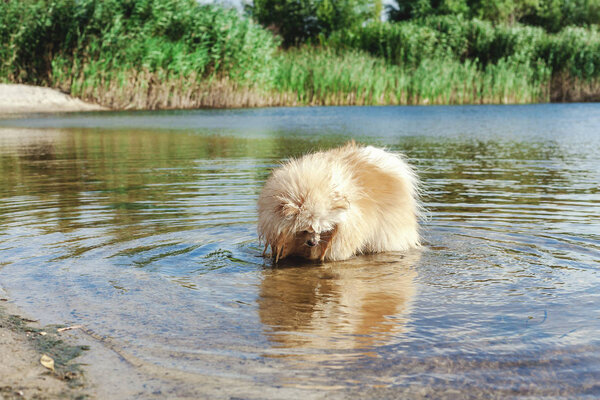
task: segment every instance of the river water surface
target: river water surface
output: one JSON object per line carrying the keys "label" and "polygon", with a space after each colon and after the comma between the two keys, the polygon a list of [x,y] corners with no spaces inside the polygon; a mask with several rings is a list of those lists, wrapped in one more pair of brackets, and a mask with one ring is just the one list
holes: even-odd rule
{"label": "river water surface", "polygon": [[[106,356],[87,354],[88,368],[105,398],[161,398],[481,398],[500,397],[599,398],[600,389],[600,104],[428,107],[346,107],[210,111],[91,113],[0,118],[0,285],[12,301],[43,323],[82,324]],[[269,172],[281,159],[343,144],[351,139],[405,153],[418,171],[424,187],[423,203],[427,211],[421,227],[426,244],[421,250],[359,257],[347,261],[320,265],[289,263],[276,268],[262,256],[256,233],[256,198]]]}

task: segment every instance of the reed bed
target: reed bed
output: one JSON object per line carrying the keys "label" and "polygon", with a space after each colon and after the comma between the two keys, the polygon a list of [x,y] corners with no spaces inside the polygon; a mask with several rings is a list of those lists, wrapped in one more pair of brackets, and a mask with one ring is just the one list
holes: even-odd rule
{"label": "reed bed", "polygon": [[113,109],[148,109],[152,110],[163,109],[213,108],[233,108],[262,107],[288,105],[297,105],[290,94],[273,92],[256,86],[243,85],[229,78],[198,79],[194,74],[184,77],[167,77],[164,71],[155,72],[131,70],[121,72],[118,76],[100,80],[96,77],[88,81],[74,82],[73,85],[79,98],[93,102],[100,102],[104,105]]}
{"label": "reed bed", "polygon": [[350,50],[338,51],[328,48],[305,47],[280,54],[280,66],[274,84],[277,91],[296,94],[296,103],[308,105],[374,105],[397,104],[486,104],[546,102],[550,100],[550,71],[542,65],[533,66],[504,60],[481,69],[475,62],[461,62],[453,58],[422,60],[417,67],[392,65],[381,59],[359,51]]}
{"label": "reed bed", "polygon": [[[387,23],[373,22],[362,27],[334,32],[324,44],[340,50],[357,49],[386,60],[390,64],[417,69],[423,64],[434,60],[444,63],[448,58],[475,65],[486,74],[496,71],[500,74],[494,80],[496,86],[506,83],[506,91],[519,90],[514,83],[522,78],[508,76],[514,71],[522,70],[524,75],[543,85],[538,98],[556,101],[597,101],[600,97],[600,34],[597,26],[583,27],[567,27],[555,34],[549,34],[541,28],[521,25],[493,25],[489,21],[467,20],[459,16],[441,16],[398,23]],[[515,97],[523,97],[518,92]]]}
{"label": "reed bed", "polygon": [[129,1],[107,0],[32,0],[24,2],[14,1],[0,2],[0,76],[4,81],[34,84],[55,87],[81,98],[115,108],[170,108],[269,105],[271,101],[261,94],[271,85],[274,74],[274,60],[279,42],[270,32],[232,10],[200,5],[194,0],[135,0]]}
{"label": "reed bed", "polygon": [[539,28],[519,26],[493,26],[488,22],[451,17],[439,17],[399,23],[374,23],[358,28],[335,32],[319,45],[282,50],[278,39],[272,33],[235,12],[199,4],[194,0],[9,0],[0,3],[0,81],[33,84],[55,87],[83,99],[117,109],[155,109],[217,107],[250,107],[290,105],[477,104],[600,100],[600,35],[597,29],[569,28],[551,36]]}

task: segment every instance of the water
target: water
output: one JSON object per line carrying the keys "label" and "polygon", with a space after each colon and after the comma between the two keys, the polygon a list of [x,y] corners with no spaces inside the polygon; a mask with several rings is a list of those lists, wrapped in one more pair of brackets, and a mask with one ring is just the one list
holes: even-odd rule
{"label": "water", "polygon": [[[600,104],[519,106],[314,108],[167,112],[100,113],[33,116],[0,120],[0,284],[21,308],[44,323],[82,324],[102,347],[119,356],[115,366],[99,358],[87,370],[101,370],[100,386],[132,385],[109,393],[111,397],[308,398],[381,398],[600,397]],[[279,160],[315,149],[340,145],[351,139],[406,153],[423,180],[426,218],[422,225],[426,246],[420,250],[360,257],[343,262],[315,265],[288,264],[276,268],[261,257],[262,246],[257,242],[255,200],[270,170]]]}

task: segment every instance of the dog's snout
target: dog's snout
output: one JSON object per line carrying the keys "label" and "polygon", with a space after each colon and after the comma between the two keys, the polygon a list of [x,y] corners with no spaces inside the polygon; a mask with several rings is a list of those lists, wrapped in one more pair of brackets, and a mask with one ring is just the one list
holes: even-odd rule
{"label": "dog's snout", "polygon": [[310,247],[314,247],[318,244],[320,240],[320,236],[318,233],[314,232],[313,231],[306,239],[305,244]]}

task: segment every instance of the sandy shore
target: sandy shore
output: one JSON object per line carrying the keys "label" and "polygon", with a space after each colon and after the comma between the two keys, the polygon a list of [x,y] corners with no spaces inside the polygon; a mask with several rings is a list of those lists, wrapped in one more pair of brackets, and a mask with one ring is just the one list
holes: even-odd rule
{"label": "sandy shore", "polygon": [[0,84],[0,114],[6,114],[36,112],[62,112],[85,111],[104,110],[107,108],[94,104],[87,103],[51,88],[40,87],[18,84]]}
{"label": "sandy shore", "polygon": [[[84,379],[79,370],[70,371],[70,361],[68,369],[58,365],[65,360],[58,359],[73,348],[68,342],[73,340],[66,334],[58,334],[55,328],[46,329],[35,322],[22,317],[17,309],[2,293],[0,288],[0,399],[73,399],[84,395]],[[41,360],[44,354],[56,357],[56,368],[52,370],[42,365]]]}

